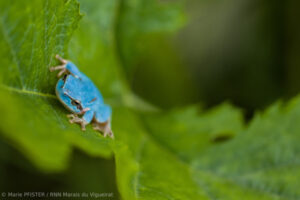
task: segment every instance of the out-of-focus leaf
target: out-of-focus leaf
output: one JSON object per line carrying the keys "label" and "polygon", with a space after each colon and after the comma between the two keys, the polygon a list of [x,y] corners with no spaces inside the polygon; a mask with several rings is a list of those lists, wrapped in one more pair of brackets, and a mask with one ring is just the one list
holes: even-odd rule
{"label": "out-of-focus leaf", "polygon": [[148,114],[146,117],[146,125],[153,136],[159,143],[167,148],[171,151],[179,155],[180,158],[187,161],[191,160],[195,156],[201,154],[203,150],[212,145],[220,143],[230,139],[243,129],[243,117],[241,111],[226,103],[214,108],[207,112],[203,112],[200,108],[193,106],[191,107],[178,109],[168,113],[153,114],[152,116]]}
{"label": "out-of-focus leaf", "polygon": [[67,192],[88,193],[91,198],[91,193],[105,193],[112,197],[106,199],[118,199],[119,195],[117,190],[114,173],[115,169],[114,160],[110,159],[96,158],[93,156],[89,156],[82,152],[77,150],[73,152],[72,157],[69,162],[69,166],[66,170],[54,173],[43,173],[32,166],[32,163],[25,159],[22,154],[1,140],[0,141],[0,175],[1,173],[0,185],[1,191],[42,191],[44,192],[53,191],[53,195],[57,194],[56,198],[62,197],[64,192],[69,191]]}
{"label": "out-of-focus leaf", "polygon": [[[125,199],[209,199],[206,195],[205,188],[200,187],[194,179],[190,163],[194,157],[207,149],[210,145],[210,141],[220,134],[225,133],[235,135],[236,132],[242,130],[241,112],[226,104],[208,113],[197,114],[197,109],[193,108],[176,111],[170,113],[145,116],[146,122],[139,116],[125,109],[119,109],[117,114],[114,119],[118,125],[116,128],[117,137],[128,146],[117,146],[115,149],[118,184],[121,193]],[[214,123],[219,123],[221,126],[213,126]],[[186,162],[187,158],[191,159]],[[174,138],[171,137],[174,133]]]}
{"label": "out-of-focus leaf", "polygon": [[[239,199],[299,199],[300,195],[299,190],[299,158],[300,149],[298,143],[300,137],[299,133],[300,107],[300,98],[296,97],[287,104],[277,103],[262,113],[258,113],[251,122],[248,128],[241,132],[228,142],[221,143],[207,144],[207,136],[214,136],[214,130],[223,131],[217,127],[221,123],[224,131],[235,130],[240,130],[239,124],[229,123],[235,121],[239,118],[239,114],[234,114],[233,109],[229,109],[232,113],[223,111],[228,110],[228,106],[219,109],[220,115],[216,116],[216,110],[209,114],[200,115],[198,126],[193,126],[195,118],[186,121],[184,117],[192,114],[179,113],[173,116],[150,119],[147,124],[154,130],[159,128],[155,128],[159,120],[161,124],[169,124],[170,130],[174,132],[175,138],[168,137],[168,133],[163,134],[161,131],[152,131],[158,133],[153,136],[163,147],[168,152],[173,155],[177,162],[182,163],[189,172],[190,177],[196,182],[199,192],[202,191],[204,195],[203,199],[224,199],[228,200]],[[188,131],[183,131],[179,135],[179,129],[172,130],[171,123],[180,118],[182,119],[182,127],[188,126]],[[176,164],[169,159],[163,166],[171,169]],[[195,142],[185,142],[194,132]],[[195,134],[200,130],[209,130],[209,134]],[[201,135],[206,142],[204,149],[201,143]],[[213,127],[209,126],[210,122],[215,122]],[[206,128],[202,127],[202,123],[207,124]],[[176,196],[170,195],[169,198],[176,198]],[[158,155],[153,154],[148,157],[153,157]],[[172,123],[176,126],[181,123]],[[208,115],[212,117],[210,121]],[[218,119],[222,119],[217,123]],[[203,119],[207,123],[202,122]],[[228,116],[227,121],[225,116]]]}
{"label": "out-of-focus leaf", "polygon": [[[299,175],[300,171],[299,164],[299,159],[300,148],[298,142],[300,138],[299,130],[300,110],[300,98],[298,96],[285,105],[278,103],[272,106],[264,112],[256,115],[245,132],[239,135],[229,142],[208,150],[204,155],[196,157],[192,164],[193,168],[197,171],[195,178],[204,184],[206,184],[209,191],[213,192],[216,198],[221,197],[227,199],[234,199],[236,196],[246,194],[242,199],[299,199],[300,195],[299,190]],[[207,172],[206,175],[202,172]]]}

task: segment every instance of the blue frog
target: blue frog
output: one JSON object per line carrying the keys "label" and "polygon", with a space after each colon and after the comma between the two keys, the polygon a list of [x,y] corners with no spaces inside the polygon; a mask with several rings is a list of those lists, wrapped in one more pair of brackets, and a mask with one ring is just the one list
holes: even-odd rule
{"label": "blue frog", "polygon": [[111,129],[111,117],[112,111],[110,106],[104,103],[103,97],[100,92],[91,80],[85,75],[71,62],[62,58],[58,55],[56,55],[56,59],[58,59],[61,63],[61,65],[49,68],[51,72],[53,71],[60,70],[57,76],[59,77],[64,76],[59,79],[56,88],[56,94],[58,98],[61,102],[72,114],[67,115],[69,119],[70,123],[77,123],[81,125],[82,130],[86,130],[85,126],[90,123],[92,123],[94,129],[104,133],[104,137],[109,136],[112,138],[114,137],[113,133]]}

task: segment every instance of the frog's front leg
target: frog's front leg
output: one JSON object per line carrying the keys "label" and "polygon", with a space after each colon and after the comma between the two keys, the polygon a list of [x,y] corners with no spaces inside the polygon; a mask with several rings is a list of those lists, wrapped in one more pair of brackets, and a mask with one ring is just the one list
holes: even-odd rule
{"label": "frog's front leg", "polygon": [[58,55],[57,55],[54,57],[62,63],[62,64],[58,66],[52,67],[50,67],[50,71],[52,72],[57,70],[61,70],[60,71],[57,76],[59,77],[63,75],[63,74],[67,74],[68,73],[73,75],[74,77],[79,78],[81,75],[81,73],[76,66],[72,63],[62,58]]}
{"label": "frog's front leg", "polygon": [[52,72],[57,70],[61,70],[60,71],[57,75],[57,77],[61,77],[60,76],[67,73],[67,69],[66,66],[68,62],[69,61],[65,60],[58,55],[57,55],[54,57],[62,63],[62,65],[59,65],[54,67],[50,67],[50,71]]}
{"label": "frog's front leg", "polygon": [[76,114],[69,114],[71,115],[66,115],[70,118],[69,122],[72,123],[76,123],[81,125],[81,128],[83,131],[87,129],[84,127],[88,124],[85,120],[77,116],[79,115]]}
{"label": "frog's front leg", "polygon": [[56,53],[55,58],[61,62],[63,64],[67,64],[68,62],[68,61],[64,59],[57,54]]}
{"label": "frog's front leg", "polygon": [[[84,130],[86,130],[85,126],[91,122],[93,118],[94,114],[94,112],[88,109],[84,109],[84,110],[77,114],[73,114],[67,115],[69,119],[70,118],[69,122],[72,123],[76,123],[81,125],[81,129]],[[77,115],[83,114],[83,116],[81,118]]]}
{"label": "frog's front leg", "polygon": [[65,65],[58,65],[60,66],[51,67],[50,70],[52,72],[58,70],[60,70],[58,74],[57,73],[57,77],[59,77],[68,72],[67,71],[67,70]]}

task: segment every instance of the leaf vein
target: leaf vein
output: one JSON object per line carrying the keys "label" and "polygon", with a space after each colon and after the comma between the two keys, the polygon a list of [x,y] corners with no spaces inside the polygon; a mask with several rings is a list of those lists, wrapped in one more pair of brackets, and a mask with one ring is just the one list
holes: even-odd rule
{"label": "leaf vein", "polygon": [[1,84],[0,83],[0,87],[7,90],[14,92],[25,94],[34,95],[40,96],[48,98],[57,99],[57,97],[55,95],[51,94],[38,92],[36,91],[32,91],[24,89],[21,89],[13,87],[8,86]]}

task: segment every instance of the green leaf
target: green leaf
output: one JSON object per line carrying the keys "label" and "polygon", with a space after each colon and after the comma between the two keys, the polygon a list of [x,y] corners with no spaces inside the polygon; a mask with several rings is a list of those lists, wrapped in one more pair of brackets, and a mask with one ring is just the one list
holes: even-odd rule
{"label": "green leaf", "polygon": [[[298,160],[300,150],[298,142],[300,138],[299,131],[300,109],[300,98],[296,97],[287,104],[278,103],[272,106],[263,113],[258,113],[251,122],[247,130],[229,142],[221,146],[217,146],[209,150],[203,155],[195,158],[192,164],[196,172],[196,179],[201,180],[216,197],[221,196],[228,199],[232,199],[239,194],[249,194],[243,199],[299,199],[299,158]],[[202,172],[207,172],[204,177]]]}
{"label": "green leaf", "polygon": [[4,76],[4,83],[9,86],[30,91],[48,93],[52,93],[53,89],[48,85],[54,85],[56,81],[55,76],[49,76],[49,72],[48,68],[55,63],[54,52],[62,53],[66,52],[71,35],[77,26],[81,16],[79,13],[79,5],[73,1],[45,1],[41,2],[37,0],[35,1],[24,1],[20,2],[16,1],[6,2],[8,1],[1,1],[1,21],[0,25],[1,31],[1,57],[6,65],[6,67],[2,68]]}
{"label": "green leaf", "polygon": [[[243,129],[243,117],[241,111],[226,103],[212,109],[207,112],[205,112],[198,107],[194,106],[178,109],[168,113],[163,113],[145,116],[146,118],[146,126],[158,142],[167,148],[172,152],[176,153],[182,160],[191,161],[194,156],[198,155],[210,146],[223,142],[232,138]],[[155,123],[155,126],[151,125]]]}
{"label": "green leaf", "polygon": [[[164,134],[160,131],[156,131],[155,138],[171,154],[175,157],[173,163],[170,159],[164,163],[165,167],[169,165],[168,171],[174,166],[176,162],[182,163],[189,172],[189,178],[185,176],[184,182],[188,179],[194,180],[198,188],[198,192],[204,194],[203,199],[271,199],[298,199],[300,194],[298,189],[299,187],[299,161],[298,159],[300,150],[298,142],[300,138],[298,123],[300,119],[300,97],[296,97],[287,104],[277,103],[262,113],[257,113],[253,120],[249,124],[248,128],[241,132],[228,142],[210,144],[201,145],[201,135],[205,141],[208,136],[214,135],[214,129],[219,130],[222,134],[222,129],[218,129],[218,124],[226,123],[220,126],[226,127],[224,130],[228,131],[228,124],[240,118],[239,113],[230,112],[225,115],[226,105],[218,111],[212,111],[199,118],[198,126],[193,126],[195,118],[186,121],[183,116],[188,116],[192,114],[179,113],[183,122],[178,123],[184,127],[188,127],[188,131],[183,131],[179,134],[178,128],[173,132],[176,138],[167,137],[170,134]],[[179,118],[175,112],[175,118],[173,115],[168,117],[150,118],[148,125],[154,130],[159,120],[161,124],[179,124],[174,122]],[[189,143],[184,143],[191,135],[199,133],[198,130],[206,130],[210,133],[191,136],[198,141]],[[179,197],[166,191],[165,194],[169,194],[170,199]],[[232,130],[239,130],[239,124],[232,125]],[[202,120],[206,121],[207,128],[202,127]],[[215,125],[213,128],[209,125],[211,121]],[[233,118],[225,120],[227,115]],[[148,157],[159,156],[154,154]],[[224,119],[217,123],[218,119]],[[169,175],[169,173],[166,169],[165,173]],[[211,119],[206,117],[211,115]],[[216,116],[217,112],[221,115]],[[178,198],[181,199],[190,199],[188,198]],[[159,169],[154,173],[158,173]]]}

